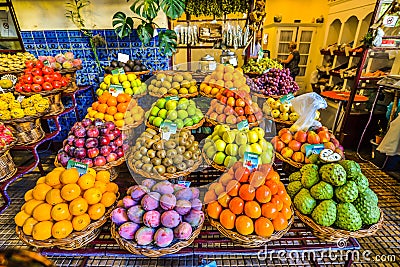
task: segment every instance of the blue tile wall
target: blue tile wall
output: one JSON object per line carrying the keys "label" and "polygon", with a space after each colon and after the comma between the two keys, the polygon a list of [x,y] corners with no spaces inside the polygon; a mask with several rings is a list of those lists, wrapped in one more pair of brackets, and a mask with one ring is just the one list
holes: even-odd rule
{"label": "blue tile wall", "polygon": [[[82,35],[81,31],[75,30],[53,30],[51,31],[22,31],[21,34],[24,44],[26,50],[36,56],[45,55],[55,56],[57,54],[72,51],[76,57],[81,58],[83,62],[83,68],[77,72],[77,85],[92,85],[94,89],[99,85],[99,78],[104,75],[102,71],[96,64],[93,53],[90,47],[88,38]],[[93,34],[99,34],[104,37],[106,41],[105,45],[97,49],[99,59],[102,66],[108,66],[111,60],[117,60],[117,54],[122,53],[129,54],[131,58],[141,60],[150,70],[159,70],[168,69],[170,59],[160,54],[157,45],[157,39],[153,40],[147,47],[143,47],[135,31],[129,36],[123,39],[118,38],[113,30],[107,29],[105,30],[94,30]],[[55,141],[61,141],[65,139],[70,129],[75,122],[75,114],[72,112],[63,116],[59,120],[62,127],[61,133],[56,137]],[[86,114],[86,110],[94,101],[90,89],[77,96],[77,103],[81,119]],[[63,99],[63,103],[67,107],[72,103],[67,99]],[[50,123],[50,130],[56,127]]]}

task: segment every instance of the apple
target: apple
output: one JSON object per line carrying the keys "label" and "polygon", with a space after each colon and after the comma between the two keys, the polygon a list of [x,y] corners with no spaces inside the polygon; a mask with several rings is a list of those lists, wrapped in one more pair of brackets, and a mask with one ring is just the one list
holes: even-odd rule
{"label": "apple", "polygon": [[57,157],[58,161],[62,166],[66,167],[70,158],[70,157],[66,152],[62,151],[59,153],[58,153]]}
{"label": "apple", "polygon": [[260,157],[261,163],[263,164],[267,164],[272,162],[272,153],[262,153]]}
{"label": "apple", "polygon": [[76,148],[77,147],[71,146],[68,152],[67,153],[70,157],[74,157],[74,152]]}
{"label": "apple", "polygon": [[93,148],[98,146],[98,142],[97,138],[88,138],[85,142],[85,147],[88,148]]}
{"label": "apple", "polygon": [[283,129],[279,130],[278,135],[279,137],[283,136],[281,135],[288,132],[290,132],[288,128],[281,128]]}
{"label": "apple", "polygon": [[302,153],[306,154],[306,146],[311,144],[307,143],[303,143],[300,150]]}
{"label": "apple", "polygon": [[228,143],[230,144],[227,144],[225,151],[227,155],[232,156],[236,156],[238,153],[239,146],[236,144]]}
{"label": "apple", "polygon": [[325,131],[329,132],[329,130],[326,126],[322,126],[315,131],[318,133],[321,131]]}
{"label": "apple", "polygon": [[90,158],[94,158],[98,156],[100,152],[98,148],[96,147],[92,148],[89,148],[87,151],[87,156]]}
{"label": "apple", "polygon": [[280,137],[281,140],[286,144],[287,144],[293,139],[293,135],[289,132],[284,132],[286,133],[283,133]]}
{"label": "apple", "polygon": [[226,115],[224,114],[219,114],[217,118],[217,121],[221,123],[225,123],[226,117]]}
{"label": "apple", "polygon": [[249,144],[243,144],[245,145],[240,145],[239,148],[239,155],[242,159],[244,157],[244,153],[247,152],[251,152],[251,148]]}
{"label": "apple", "polygon": [[107,146],[109,146],[111,150],[111,152],[113,152],[118,148],[116,144],[114,143],[116,142],[109,142],[111,143]]}
{"label": "apple", "polygon": [[114,143],[115,143],[117,147],[121,147],[123,145],[123,141],[121,137],[120,137],[116,139],[115,139]]}
{"label": "apple", "polygon": [[224,114],[229,115],[233,115],[235,111],[234,110],[232,106],[226,106],[223,111]]}
{"label": "apple", "polygon": [[206,152],[206,156],[210,159],[214,159],[213,158],[216,153],[216,148],[213,146],[211,146],[207,148],[205,152]]}
{"label": "apple", "polygon": [[114,152],[116,153],[118,158],[120,158],[124,157],[124,152],[123,148],[119,147],[121,148],[119,148]]}
{"label": "apple", "polygon": [[334,144],[337,149],[340,145],[339,141],[335,138],[331,138],[331,140],[330,141]]}
{"label": "apple", "polygon": [[285,143],[280,140],[279,140],[275,143],[274,147],[277,152],[279,152],[285,147]]}
{"label": "apple", "polygon": [[[121,133],[120,129],[116,128],[114,128],[112,131],[113,135],[114,133],[115,138],[118,138],[121,134]],[[115,127],[115,125],[113,126]]]}
{"label": "apple", "polygon": [[234,131],[228,131],[224,132],[224,133],[222,137],[222,140],[227,143],[233,143],[235,140],[235,135],[236,135]]}
{"label": "apple", "polygon": [[289,120],[294,122],[298,120],[299,116],[299,114],[295,112],[293,112],[289,114]]}
{"label": "apple", "polygon": [[82,147],[79,147],[75,149],[74,153],[74,157],[79,158],[77,159],[82,159],[86,157],[86,149]]}
{"label": "apple", "polygon": [[99,140],[100,145],[103,146],[108,145],[110,143],[110,139],[106,136],[101,136]]}
{"label": "apple", "polygon": [[252,108],[248,105],[247,104],[244,108],[244,113],[247,115],[253,114],[253,112]]}
{"label": "apple", "polygon": [[110,131],[109,133],[105,135],[110,141],[113,141],[116,137],[114,133],[114,131]]}
{"label": "apple", "polygon": [[214,156],[213,160],[215,163],[219,165],[223,165],[224,161],[226,156],[225,153],[224,153],[220,151],[218,151]]}
{"label": "apple", "polygon": [[85,139],[83,138],[77,138],[76,140],[75,138],[74,145],[75,147],[79,148],[83,148],[85,145]]}
{"label": "apple", "polygon": [[227,97],[227,101],[226,104],[231,107],[234,107],[235,105],[235,98],[231,96],[229,97]]}
{"label": "apple", "polygon": [[320,138],[320,142],[323,143],[330,141],[330,136],[328,131],[320,131],[319,130],[318,135]]}
{"label": "apple", "polygon": [[260,127],[255,127],[251,129],[253,130],[252,131],[258,132],[257,133],[259,139],[263,139],[265,135],[265,131]]}
{"label": "apple", "polygon": [[281,101],[273,101],[275,102],[271,103],[271,108],[275,110],[278,110],[279,111],[281,103],[279,102]]}
{"label": "apple", "polygon": [[272,105],[275,101],[276,100],[271,97],[269,97],[266,101],[266,102],[268,105],[268,106],[272,107]]}
{"label": "apple", "polygon": [[298,151],[296,152],[294,152],[291,158],[292,158],[292,160],[296,162],[301,163],[304,161],[305,157],[303,153]]}
{"label": "apple", "polygon": [[279,118],[284,121],[287,121],[289,118],[289,116],[287,112],[282,112],[284,113],[280,113]]}
{"label": "apple", "polygon": [[292,149],[294,152],[295,150],[295,152],[300,150],[301,148],[302,143],[301,145],[301,143],[295,140],[291,140],[288,144],[288,147]]}
{"label": "apple", "polygon": [[102,120],[98,118],[97,118],[93,121],[93,125],[97,126],[95,127],[99,127],[99,128],[104,126],[104,124],[103,120]]}
{"label": "apple", "polygon": [[288,113],[290,109],[290,105],[288,104],[282,104],[279,106],[279,110],[283,113]]}
{"label": "apple", "polygon": [[241,116],[244,115],[244,111],[242,107],[235,107],[234,110],[236,112],[237,116]]}
{"label": "apple", "polygon": [[294,152],[291,148],[287,147],[285,147],[280,151],[282,152],[280,152],[283,157],[288,159],[291,158]]}
{"label": "apple", "polygon": [[320,142],[320,137],[313,131],[309,131],[308,134],[307,138],[307,142],[310,144],[319,144]]}
{"label": "apple", "polygon": [[333,151],[335,151],[336,147],[335,146],[332,142],[328,141],[330,142],[325,142],[324,144],[324,148],[329,149]]}
{"label": "apple", "polygon": [[93,160],[94,166],[104,166],[106,163],[107,162],[105,157],[103,156],[96,156],[98,157],[94,158],[94,162]]}
{"label": "apple", "polygon": [[261,155],[263,151],[261,145],[257,143],[254,143],[250,145],[251,152],[250,150],[250,152],[260,155]]}
{"label": "apple", "polygon": [[84,127],[82,126],[78,126],[74,129],[73,134],[77,137],[85,137],[86,135],[86,131]]}
{"label": "apple", "polygon": [[223,164],[226,168],[230,168],[237,162],[237,158],[233,156],[226,156]]}
{"label": "apple", "polygon": [[118,157],[116,153],[112,152],[114,153],[110,153],[106,158],[107,162],[112,162],[116,160],[117,160]]}
{"label": "apple", "polygon": [[217,120],[218,114],[219,113],[213,112],[209,115],[209,118],[213,120]]}
{"label": "apple", "polygon": [[251,130],[247,132],[247,136],[249,144],[250,143],[254,143],[258,142],[259,138],[258,132],[256,131]]}
{"label": "apple", "polygon": [[68,135],[67,139],[66,139],[68,144],[71,145],[73,145],[74,139],[75,141],[75,136],[73,135]]}
{"label": "apple", "polygon": [[93,124],[92,120],[88,118],[84,118],[82,121],[83,126],[86,127],[87,127]]}
{"label": "apple", "polygon": [[108,121],[104,123],[104,126],[110,130],[112,130],[116,129],[116,127],[114,123],[115,122]]}
{"label": "apple", "polygon": [[245,132],[241,131],[240,130],[237,134],[236,132],[235,143],[240,146],[241,145],[243,145],[247,143],[247,134]]}
{"label": "apple", "polygon": [[228,115],[226,118],[226,123],[233,125],[237,123],[237,119],[235,115]]}
{"label": "apple", "polygon": [[213,130],[216,131],[217,131],[218,135],[222,138],[223,134],[227,131],[230,131],[230,127],[227,125],[218,125],[221,127],[215,126],[217,127]]}
{"label": "apple", "polygon": [[245,107],[246,106],[246,102],[242,99],[238,98],[240,99],[236,99],[235,106],[240,107]]}
{"label": "apple", "polygon": [[269,148],[273,148],[271,144],[263,138],[261,139],[259,139],[258,143],[262,148],[263,152],[267,151]]}
{"label": "apple", "polygon": [[100,133],[98,128],[96,126],[92,125],[90,126],[88,126],[87,131],[87,136],[92,138],[96,138],[98,137]]}
{"label": "apple", "polygon": [[226,144],[223,140],[219,139],[215,141],[215,147],[217,151],[221,152],[225,151],[226,145]]}
{"label": "apple", "polygon": [[294,137],[295,140],[301,143],[303,143],[307,141],[307,133],[305,131],[301,130],[300,130],[296,132],[293,137]]}
{"label": "apple", "polygon": [[88,167],[93,167],[93,160],[90,158],[83,158],[81,162],[88,165]]}

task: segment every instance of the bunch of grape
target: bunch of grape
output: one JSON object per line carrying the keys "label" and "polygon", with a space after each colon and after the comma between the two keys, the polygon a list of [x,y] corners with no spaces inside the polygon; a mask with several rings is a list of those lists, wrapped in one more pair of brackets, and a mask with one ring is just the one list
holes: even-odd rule
{"label": "bunch of grape", "polygon": [[274,68],[279,69],[283,69],[282,65],[278,62],[269,58],[263,58],[258,61],[255,59],[250,59],[242,68],[244,73],[251,73],[262,74],[268,69]]}
{"label": "bunch of grape", "polygon": [[292,92],[299,90],[299,88],[297,84],[290,75],[289,69],[281,69],[273,68],[259,77],[254,79],[255,86],[254,88],[256,93],[261,93],[267,96],[274,95],[285,95]]}

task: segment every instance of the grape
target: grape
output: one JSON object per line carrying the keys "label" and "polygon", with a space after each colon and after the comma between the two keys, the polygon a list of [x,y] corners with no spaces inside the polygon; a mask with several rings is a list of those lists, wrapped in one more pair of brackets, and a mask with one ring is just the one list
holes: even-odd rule
{"label": "grape", "polygon": [[247,64],[242,67],[244,73],[252,73],[261,74],[265,72],[265,70],[270,69],[281,69],[283,68],[281,64],[276,61],[269,58],[261,58],[258,62],[254,59],[250,59],[247,63]]}
{"label": "grape", "polygon": [[267,72],[258,77],[253,79],[247,78],[247,83],[251,89],[251,90],[268,96],[271,95],[282,95],[299,90],[299,88],[297,84],[290,75],[289,69],[272,68]]}

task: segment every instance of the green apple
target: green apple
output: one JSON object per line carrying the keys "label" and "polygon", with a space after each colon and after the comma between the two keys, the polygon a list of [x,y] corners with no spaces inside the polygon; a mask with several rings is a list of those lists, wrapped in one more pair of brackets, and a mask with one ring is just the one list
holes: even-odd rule
{"label": "green apple", "polygon": [[266,150],[263,151],[266,151],[272,155],[272,154],[274,150],[273,145],[269,142],[267,140],[266,146],[267,146]]}
{"label": "green apple", "polygon": [[247,144],[247,134],[245,132],[241,131],[239,131],[236,135],[235,140],[236,144],[241,145]]}
{"label": "green apple", "polygon": [[231,131],[227,131],[223,133],[222,139],[227,143],[233,143],[235,140],[235,132]]}
{"label": "green apple", "polygon": [[136,81],[137,86],[140,86],[142,84],[141,80],[137,78]]}
{"label": "green apple", "polygon": [[258,144],[261,146],[263,151],[267,151],[269,146],[268,145],[268,141],[267,141],[263,138],[259,140]]}
{"label": "green apple", "polygon": [[263,151],[261,146],[257,143],[254,143],[250,145],[251,152],[259,155],[262,154]]}
{"label": "green apple", "polygon": [[208,147],[205,151],[206,151],[206,155],[209,159],[213,159],[215,154],[216,154],[216,150],[214,146],[212,146]]}
{"label": "green apple", "polygon": [[225,151],[226,145],[226,144],[223,140],[219,139],[215,141],[215,146],[217,151],[221,151],[221,152]]}
{"label": "green apple", "polygon": [[214,162],[219,165],[223,165],[226,155],[222,152],[220,151],[216,153],[213,159]]}
{"label": "green apple", "polygon": [[170,100],[166,102],[166,109],[169,110],[176,110],[177,105],[177,101],[175,100]]}
{"label": "green apple", "polygon": [[172,124],[172,121],[168,119],[164,119],[164,121],[162,122],[166,123],[171,122]]}
{"label": "green apple", "polygon": [[184,126],[183,120],[178,118],[174,120],[174,124],[175,122],[177,124],[177,128],[180,129],[182,129]]}
{"label": "green apple", "polygon": [[219,131],[222,126],[223,125],[219,124],[215,126],[213,131],[212,135],[217,134],[218,134]]}
{"label": "green apple", "polygon": [[178,110],[177,115],[179,116],[177,117],[183,120],[188,117],[188,114],[186,110]]}
{"label": "green apple", "polygon": [[155,116],[151,116],[148,118],[148,122],[151,124],[153,124],[153,122],[156,117]]}
{"label": "green apple", "polygon": [[137,78],[135,74],[131,73],[129,74],[127,74],[127,78],[129,81],[133,81]]}
{"label": "green apple", "polygon": [[262,153],[260,157],[261,163],[261,164],[265,164],[270,163],[272,162],[272,158],[270,154],[266,153]]}
{"label": "green apple", "polygon": [[207,151],[207,149],[211,146],[215,145],[214,144],[210,139],[206,139],[205,143],[203,147],[203,150],[206,151]]}
{"label": "green apple", "polygon": [[189,101],[188,99],[188,104],[191,106],[196,106],[196,104],[194,100],[190,99]]}
{"label": "green apple", "polygon": [[165,108],[166,100],[165,98],[161,98],[157,100],[156,105],[157,107],[161,109]]}
{"label": "green apple", "polygon": [[167,113],[167,118],[173,121],[173,120],[177,119],[177,111],[175,110],[168,110]]}
{"label": "green apple", "polygon": [[228,168],[232,167],[237,160],[237,158],[235,157],[230,156],[226,156],[226,157],[224,161],[224,166]]}
{"label": "green apple", "polygon": [[188,108],[188,104],[185,102],[183,103],[178,103],[177,108],[179,110],[186,110]]}
{"label": "green apple", "polygon": [[265,135],[265,131],[261,128],[259,127],[256,127],[252,128],[252,130],[253,131],[257,132],[258,136],[259,139],[263,139]]}
{"label": "green apple", "polygon": [[196,124],[200,122],[201,118],[197,115],[193,115],[192,118],[194,124]]}
{"label": "green apple", "polygon": [[199,108],[196,108],[196,115],[197,115],[202,118],[204,117],[203,113],[202,112]]}
{"label": "green apple", "polygon": [[258,134],[258,133],[252,130],[251,130],[247,132],[247,136],[249,144],[250,143],[254,143],[258,142],[259,139]]}
{"label": "green apple", "polygon": [[160,109],[160,111],[158,113],[158,117],[162,117],[160,118],[165,119],[167,116],[167,110],[165,109]]}
{"label": "green apple", "polygon": [[192,118],[187,118],[185,119],[184,120],[184,126],[192,126],[193,125],[193,121]]}
{"label": "green apple", "polygon": [[192,106],[189,106],[187,110],[188,115],[190,116],[194,116],[196,113],[196,108]]}
{"label": "green apple", "polygon": [[236,156],[238,154],[239,146],[236,144],[227,144],[226,148],[225,149],[226,154],[230,156]]}
{"label": "green apple", "polygon": [[222,138],[224,133],[227,131],[230,131],[230,127],[228,125],[224,124],[222,126],[221,124],[221,128],[220,126],[218,130],[218,135]]}
{"label": "green apple", "polygon": [[151,115],[153,116],[157,116],[160,109],[161,108],[156,107],[158,106],[153,106],[150,112]]}
{"label": "green apple", "polygon": [[160,127],[161,123],[163,122],[163,118],[159,117],[155,117],[157,118],[154,118],[153,123],[154,126],[159,127]]}
{"label": "green apple", "polygon": [[244,157],[244,153],[246,152],[250,152],[251,150],[251,148],[249,144],[242,144],[244,145],[240,145],[239,148],[239,155],[242,159]]}

